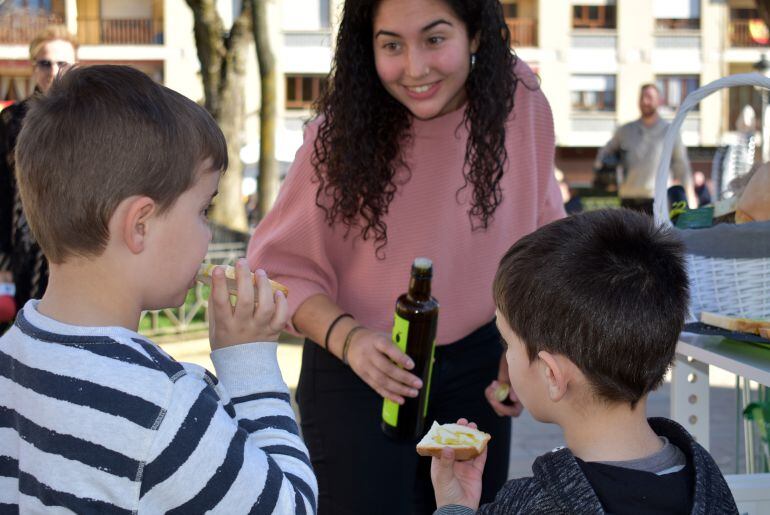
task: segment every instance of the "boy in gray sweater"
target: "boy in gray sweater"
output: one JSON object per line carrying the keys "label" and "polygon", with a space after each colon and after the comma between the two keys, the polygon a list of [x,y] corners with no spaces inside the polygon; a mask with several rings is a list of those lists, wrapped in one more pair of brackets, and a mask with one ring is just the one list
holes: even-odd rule
{"label": "boy in gray sweater", "polygon": [[492,503],[478,507],[485,453],[471,461],[455,461],[452,449],[443,449],[441,459],[433,458],[431,472],[439,514],[567,513],[572,514],[727,514],[738,513],[734,499],[714,460],[681,426],[667,419],[646,419],[646,396],[660,385],[674,357],[677,339],[684,322],[688,301],[688,282],[682,259],[683,245],[667,230],[657,227],[649,217],[627,210],[609,210],[588,213],[556,221],[521,239],[503,257],[493,285],[499,331],[504,339],[511,383],[517,397],[538,421],[558,424],[563,430],[567,447],[539,456],[533,466],[533,477],[508,481]]}

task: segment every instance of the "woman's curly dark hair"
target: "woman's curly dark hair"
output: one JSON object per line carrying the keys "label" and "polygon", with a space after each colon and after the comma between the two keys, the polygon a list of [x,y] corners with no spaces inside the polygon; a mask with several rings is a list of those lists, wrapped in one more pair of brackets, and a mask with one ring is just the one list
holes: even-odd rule
{"label": "woman's curly dark hair", "polygon": [[[408,181],[409,175],[396,177],[397,170],[407,168],[402,152],[410,142],[411,115],[408,109],[390,95],[383,86],[376,71],[373,44],[373,17],[380,0],[347,0],[339,29],[335,56],[327,86],[315,105],[316,113],[323,116],[314,145],[312,161],[318,184],[316,204],[324,210],[328,224],[341,222],[349,231],[358,228],[364,241],[373,236],[378,252],[387,244],[387,225],[383,220],[398,187]],[[514,105],[514,96],[518,81],[513,69],[517,57],[510,51],[510,35],[499,0],[443,0],[465,24],[469,38],[480,37],[475,63],[465,83],[468,100],[463,122],[469,133],[465,155],[464,188],[472,184],[473,194],[469,215],[472,229],[485,229],[502,199],[499,183],[508,157],[505,148],[506,121]]]}

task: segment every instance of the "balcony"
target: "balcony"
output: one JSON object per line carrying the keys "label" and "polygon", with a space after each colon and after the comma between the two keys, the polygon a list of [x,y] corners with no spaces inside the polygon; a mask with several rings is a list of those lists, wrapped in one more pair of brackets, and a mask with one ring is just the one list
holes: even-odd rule
{"label": "balcony", "polygon": [[522,47],[538,47],[537,32],[537,20],[528,18],[507,18],[506,22],[511,34],[511,44],[513,48]]}
{"label": "balcony", "polygon": [[62,17],[57,14],[47,13],[43,11],[36,12],[27,10],[14,10],[0,11],[0,44],[15,44],[28,45],[35,36],[48,25],[53,24],[59,24],[63,23]]}
{"label": "balcony", "polygon": [[78,33],[80,41],[85,44],[124,45],[163,45],[163,20],[146,18],[134,19],[119,19],[85,18],[79,17],[78,22]]}
{"label": "balcony", "polygon": [[729,41],[731,47],[749,48],[752,47],[766,47],[768,44],[768,30],[764,23],[761,19],[740,19],[736,20],[731,20],[729,26]]}
{"label": "balcony", "polygon": [[319,75],[325,75],[329,73],[333,56],[332,45],[332,32],[327,29],[312,31],[283,31],[283,47],[279,49],[283,69],[286,74]]}

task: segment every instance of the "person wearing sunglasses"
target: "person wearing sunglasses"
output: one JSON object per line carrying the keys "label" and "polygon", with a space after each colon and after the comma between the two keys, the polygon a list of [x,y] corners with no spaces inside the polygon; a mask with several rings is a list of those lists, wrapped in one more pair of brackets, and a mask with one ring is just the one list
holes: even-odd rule
{"label": "person wearing sunglasses", "polygon": [[[14,153],[16,142],[27,108],[27,100],[6,107],[0,114],[0,293],[5,292],[14,296],[16,306],[23,306],[28,299],[41,297],[47,284],[48,270],[45,258],[30,231],[23,212],[16,185]],[[62,25],[50,25],[37,34],[29,46],[32,77],[35,85],[33,94],[47,94],[56,77],[65,72],[75,64],[78,46],[76,38]],[[8,320],[0,320],[0,334],[6,330]]]}

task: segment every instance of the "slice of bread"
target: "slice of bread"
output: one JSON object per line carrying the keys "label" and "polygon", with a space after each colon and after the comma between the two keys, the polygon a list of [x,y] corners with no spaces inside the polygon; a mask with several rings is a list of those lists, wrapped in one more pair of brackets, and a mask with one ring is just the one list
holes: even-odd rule
{"label": "slice of bread", "polygon": [[440,457],[443,447],[450,447],[454,449],[456,460],[468,460],[476,457],[483,452],[491,438],[489,434],[467,426],[456,424],[445,424],[441,425],[434,421],[429,431],[417,445],[416,450],[422,456]]}
{"label": "slice of bread", "polygon": [[706,312],[701,312],[701,322],[705,324],[732,331],[742,332],[760,335],[760,329],[770,329],[770,321],[749,319],[747,318],[733,317]]}
{"label": "slice of bread", "polygon": [[[235,268],[231,266],[224,267],[226,281],[229,293],[233,295],[237,295],[237,285],[235,273]],[[200,266],[196,279],[204,284],[211,285],[211,273],[216,265],[203,263]],[[286,297],[288,294],[288,288],[277,282],[269,280],[271,286],[274,292],[278,290],[282,291]],[[251,281],[254,286],[254,291],[255,299],[257,296],[257,279],[254,273],[251,273]]]}

